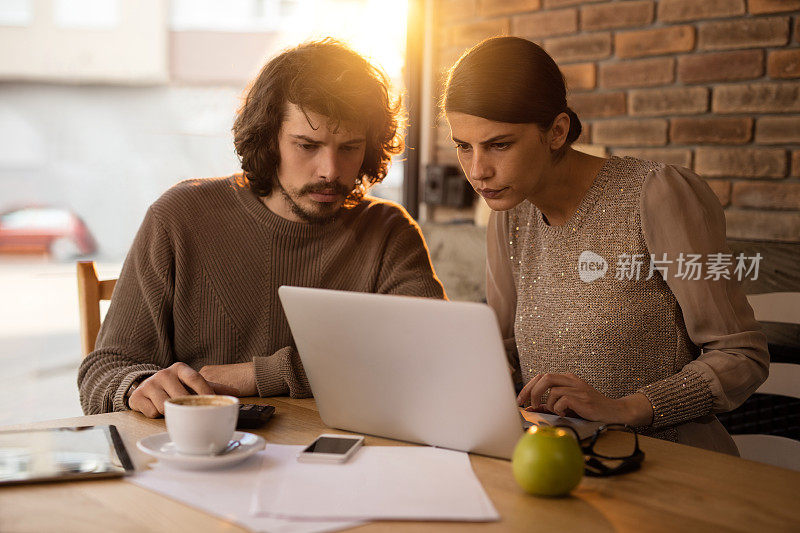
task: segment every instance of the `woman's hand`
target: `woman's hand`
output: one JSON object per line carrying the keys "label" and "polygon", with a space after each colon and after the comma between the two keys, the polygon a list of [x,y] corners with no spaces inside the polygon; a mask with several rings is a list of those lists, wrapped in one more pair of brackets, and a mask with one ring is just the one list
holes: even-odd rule
{"label": "woman's hand", "polygon": [[[650,402],[644,395],[637,393],[618,399],[612,399],[600,393],[585,381],[573,374],[551,374],[538,374],[525,385],[517,399],[519,406],[527,406],[528,410],[544,409],[560,416],[578,416],[588,420],[635,425],[648,425],[652,423],[653,411]],[[549,390],[549,395],[545,404],[540,404],[541,398]]]}

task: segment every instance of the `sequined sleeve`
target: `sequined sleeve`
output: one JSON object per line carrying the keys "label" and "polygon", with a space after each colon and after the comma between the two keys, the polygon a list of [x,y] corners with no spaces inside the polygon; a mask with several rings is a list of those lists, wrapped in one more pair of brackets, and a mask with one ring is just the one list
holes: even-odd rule
{"label": "sequined sleeve", "polygon": [[490,214],[487,231],[487,275],[486,292],[487,302],[494,310],[497,316],[507,355],[509,364],[515,383],[520,380],[519,363],[514,332],[514,323],[516,311],[516,288],[510,262],[511,251],[508,244],[508,212],[494,212]]}
{"label": "sequined sleeve", "polygon": [[[681,308],[687,332],[692,342],[701,348],[701,354],[673,375],[639,389],[650,401],[654,410],[653,427],[663,427],[681,423],[703,415],[732,410],[745,401],[767,377],[769,362],[766,340],[741,288],[740,278],[743,273],[727,246],[724,213],[717,198],[705,182],[690,170],[668,166],[651,172],[643,185],[640,204],[642,230],[650,255],[667,267],[665,279]],[[704,269],[700,275],[688,275],[687,260],[692,256],[700,256]],[[727,278],[714,272],[723,271],[722,264],[727,266]],[[713,262],[719,266],[713,272],[708,270]]]}

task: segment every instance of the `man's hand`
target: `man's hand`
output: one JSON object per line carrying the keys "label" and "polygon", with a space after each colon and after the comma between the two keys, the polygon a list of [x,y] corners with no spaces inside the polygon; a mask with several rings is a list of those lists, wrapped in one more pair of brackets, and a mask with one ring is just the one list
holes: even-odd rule
{"label": "man's hand", "polygon": [[[653,412],[651,404],[644,395],[638,393],[617,399],[610,398],[600,393],[585,381],[573,374],[538,374],[526,384],[518,396],[517,400],[520,407],[528,405],[527,410],[543,410],[563,416],[578,416],[588,420],[635,425],[648,425],[652,423]],[[541,398],[549,388],[550,393],[545,404],[540,404]]]}
{"label": "man's hand", "polygon": [[164,414],[164,401],[170,398],[191,394],[222,394],[238,396],[239,392],[236,388],[206,380],[201,374],[183,362],[178,362],[160,371],[146,379],[136,388],[127,402],[131,410],[138,411],[150,418],[155,418]]}
{"label": "man's hand", "polygon": [[200,369],[200,374],[207,380],[235,388],[240,391],[239,396],[257,396],[258,392],[255,377],[255,366],[253,362],[219,365],[206,365]]}

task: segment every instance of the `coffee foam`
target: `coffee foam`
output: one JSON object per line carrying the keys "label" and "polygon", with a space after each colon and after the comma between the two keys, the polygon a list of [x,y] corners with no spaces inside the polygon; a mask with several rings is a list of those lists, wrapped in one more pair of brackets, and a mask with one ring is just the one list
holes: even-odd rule
{"label": "coffee foam", "polygon": [[170,402],[177,405],[186,406],[225,406],[233,404],[235,402],[227,397],[199,396],[194,397],[190,396],[185,397],[181,397],[167,400]]}

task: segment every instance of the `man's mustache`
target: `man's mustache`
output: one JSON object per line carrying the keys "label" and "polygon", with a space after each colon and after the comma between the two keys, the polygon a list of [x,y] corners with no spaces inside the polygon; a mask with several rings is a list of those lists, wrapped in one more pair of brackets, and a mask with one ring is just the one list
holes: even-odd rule
{"label": "man's mustache", "polygon": [[332,182],[330,183],[317,183],[305,185],[299,190],[299,194],[302,195],[314,193],[336,193],[343,196],[347,195],[352,191],[340,182]]}

